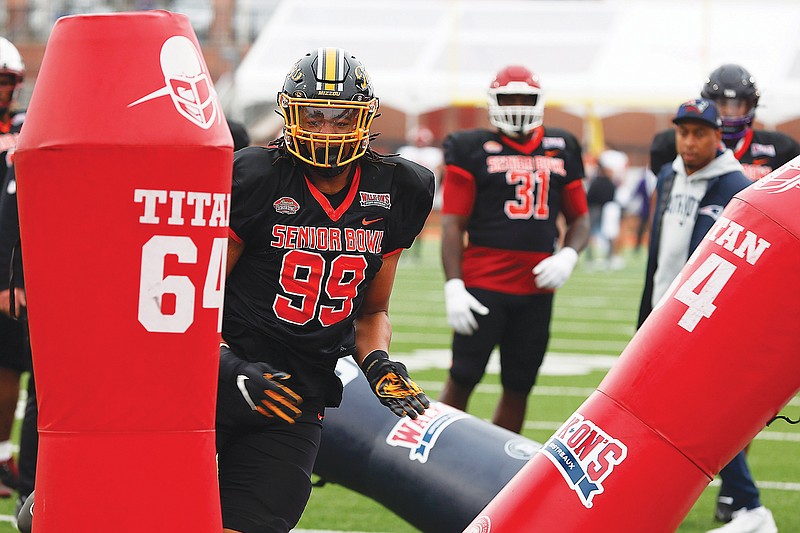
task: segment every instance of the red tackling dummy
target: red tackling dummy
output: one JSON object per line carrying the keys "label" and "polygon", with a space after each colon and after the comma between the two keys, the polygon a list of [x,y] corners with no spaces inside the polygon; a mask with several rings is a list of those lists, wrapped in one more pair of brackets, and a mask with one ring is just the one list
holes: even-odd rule
{"label": "red tackling dummy", "polygon": [[35,377],[38,391],[40,433],[34,525],[36,533],[61,532],[221,531],[215,460],[214,424],[232,159],[232,140],[195,35],[186,16],[159,11],[61,18],[52,30],[16,154],[19,207]]}
{"label": "red tackling dummy", "polygon": [[800,338],[797,334],[800,314],[800,281],[794,273],[800,261],[800,218],[800,156],[738,194],[724,210],[658,306],[648,318],[599,387],[465,530],[470,533],[546,531],[675,531],[709,482],[800,390]]}

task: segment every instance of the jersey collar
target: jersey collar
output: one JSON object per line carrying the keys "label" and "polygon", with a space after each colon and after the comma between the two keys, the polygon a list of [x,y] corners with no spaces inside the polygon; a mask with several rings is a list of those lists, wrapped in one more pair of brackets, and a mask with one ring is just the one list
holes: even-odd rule
{"label": "jersey collar", "polygon": [[307,185],[312,195],[328,216],[334,222],[338,221],[351,205],[359,188],[360,182],[360,165],[357,164],[353,177],[348,186],[350,188],[345,198],[335,210],[331,205],[328,199],[308,178],[304,176]]}
{"label": "jersey collar", "polygon": [[734,155],[737,160],[741,160],[742,157],[750,146],[752,141],[753,135],[753,128],[748,128],[744,136],[738,144],[734,152]]}
{"label": "jersey collar", "polygon": [[516,142],[512,139],[501,133],[501,139],[504,144],[518,151],[529,155],[538,148],[544,135],[544,127],[540,126],[533,130],[533,134],[529,140],[522,144]]}

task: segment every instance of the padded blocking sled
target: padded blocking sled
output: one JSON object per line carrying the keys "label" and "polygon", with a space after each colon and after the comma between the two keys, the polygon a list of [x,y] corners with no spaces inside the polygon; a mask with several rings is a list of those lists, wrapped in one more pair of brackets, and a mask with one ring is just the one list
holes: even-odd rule
{"label": "padded blocking sled", "polygon": [[39,448],[34,526],[36,533],[59,532],[221,531],[215,460],[214,420],[233,143],[188,17],[162,11],[62,17],[51,33],[15,157],[32,350],[39,405]]}

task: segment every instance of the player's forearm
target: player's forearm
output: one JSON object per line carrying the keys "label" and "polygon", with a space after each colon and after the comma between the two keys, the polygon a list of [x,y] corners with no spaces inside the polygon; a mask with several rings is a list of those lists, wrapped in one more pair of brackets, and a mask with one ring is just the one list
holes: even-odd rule
{"label": "player's forearm", "polygon": [[452,216],[444,215],[442,227],[442,245],[441,258],[446,280],[462,277],[461,265],[465,246],[464,243],[464,229],[456,218]]}
{"label": "player's forearm", "polygon": [[575,219],[569,226],[565,234],[564,245],[570,247],[579,252],[585,248],[588,243],[590,231],[589,220],[588,213]]}
{"label": "player's forearm", "polygon": [[391,325],[387,311],[383,310],[370,313],[361,314],[355,321],[356,343],[356,350],[355,359],[360,365],[368,354],[375,350],[382,350],[388,352],[391,339]]}

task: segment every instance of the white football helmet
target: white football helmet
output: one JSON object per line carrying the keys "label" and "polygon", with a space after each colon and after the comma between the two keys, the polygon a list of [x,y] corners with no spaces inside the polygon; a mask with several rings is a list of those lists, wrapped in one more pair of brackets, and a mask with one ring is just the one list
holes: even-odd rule
{"label": "white football helmet", "polygon": [[[507,134],[514,136],[524,135],[542,125],[545,101],[543,92],[540,85],[538,76],[523,66],[512,65],[504,68],[498,72],[488,91],[489,117],[491,124]],[[511,105],[503,105],[503,95],[521,95],[527,97],[524,105],[515,104]]]}
{"label": "white football helmet", "polygon": [[7,109],[18,96],[24,78],[25,68],[22,58],[17,48],[9,41],[6,38],[0,37],[0,74],[10,74],[13,78],[15,84],[13,92],[9,94],[9,98],[6,101],[0,102],[0,108]]}

